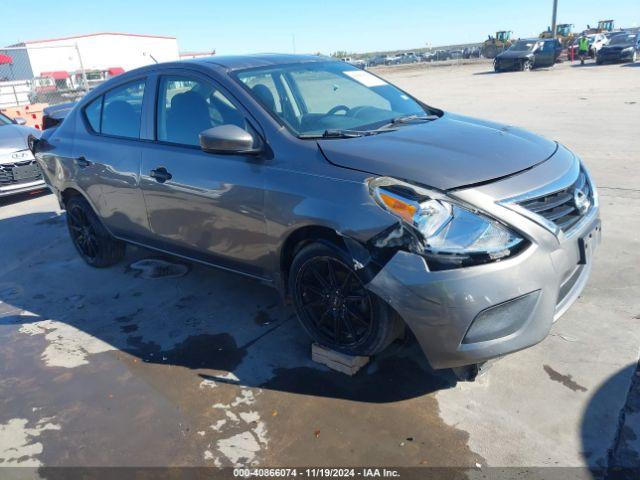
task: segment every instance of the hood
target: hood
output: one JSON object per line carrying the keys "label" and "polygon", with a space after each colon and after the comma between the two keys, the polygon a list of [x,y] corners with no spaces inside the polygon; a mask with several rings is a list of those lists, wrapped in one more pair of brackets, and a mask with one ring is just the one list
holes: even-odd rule
{"label": "hood", "polygon": [[13,124],[9,124],[0,126],[0,158],[7,154],[20,150],[28,149],[27,138],[29,134],[33,134],[39,136],[40,132],[37,130],[29,127]]}
{"label": "hood", "polygon": [[496,56],[496,59],[518,59],[530,57],[535,54],[531,51],[514,51],[508,50],[503,52]]}
{"label": "hood", "polygon": [[369,136],[346,139],[324,139],[317,142],[329,161],[336,165],[373,174],[393,177],[444,190],[485,182],[511,175],[539,164],[553,155],[557,148],[556,143],[517,128],[457,115],[445,113],[440,119],[431,122],[401,126],[395,131]]}

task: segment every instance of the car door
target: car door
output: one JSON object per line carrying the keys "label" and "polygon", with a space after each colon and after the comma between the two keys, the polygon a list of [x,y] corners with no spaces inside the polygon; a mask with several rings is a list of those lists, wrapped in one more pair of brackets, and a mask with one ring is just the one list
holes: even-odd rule
{"label": "car door", "polygon": [[141,174],[141,187],[146,203],[150,227],[153,234],[153,246],[177,254],[262,277],[263,271],[260,260],[266,256],[266,231],[264,217],[263,159],[254,155],[237,155],[206,153],[200,149],[198,134],[206,129],[225,124],[233,124],[257,134],[256,123],[248,120],[248,115],[231,96],[210,78],[188,70],[169,70],[155,77],[156,105],[153,139],[143,152]]}
{"label": "car door", "polygon": [[79,114],[73,148],[73,159],[74,177],[78,186],[84,193],[106,226],[116,236],[136,240],[148,235],[149,229],[145,204],[139,185],[139,175],[144,141],[140,138],[143,104],[150,99],[146,76],[125,81],[87,104]]}
{"label": "car door", "polygon": [[544,67],[553,65],[555,61],[555,46],[553,41],[543,41],[536,51],[535,56],[535,67]]}

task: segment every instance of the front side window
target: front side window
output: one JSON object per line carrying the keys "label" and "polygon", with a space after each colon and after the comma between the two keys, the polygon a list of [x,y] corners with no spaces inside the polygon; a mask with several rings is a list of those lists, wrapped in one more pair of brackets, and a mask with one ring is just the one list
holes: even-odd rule
{"label": "front side window", "polygon": [[236,77],[258,101],[272,114],[285,124],[299,136],[306,136],[319,134],[329,129],[357,130],[370,128],[404,115],[425,115],[425,109],[413,99],[385,81],[367,72],[343,62],[330,61],[259,68],[240,71]]}
{"label": "front side window", "polygon": [[165,76],[161,78],[158,98],[156,128],[156,134],[157,140],[184,145],[199,146],[199,134],[205,130],[225,124],[232,124],[246,129],[246,122],[242,114],[227,97],[210,83],[193,78],[176,76]]}
{"label": "front side window", "polygon": [[116,88],[106,93],[104,98],[101,115],[101,126],[100,133],[116,136],[136,139],[140,138],[140,131],[142,107],[145,85],[145,80],[139,80]]}

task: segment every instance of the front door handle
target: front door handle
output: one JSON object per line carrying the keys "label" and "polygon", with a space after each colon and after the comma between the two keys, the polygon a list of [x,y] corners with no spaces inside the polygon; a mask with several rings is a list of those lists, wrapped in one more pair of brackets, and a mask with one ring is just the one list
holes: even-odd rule
{"label": "front door handle", "polygon": [[150,171],[150,176],[160,183],[163,183],[172,178],[172,174],[168,172],[166,168],[164,167],[159,167]]}
{"label": "front door handle", "polygon": [[87,160],[84,156],[80,156],[75,159],[75,161],[76,165],[81,168],[83,168],[87,167],[91,165],[91,162]]}

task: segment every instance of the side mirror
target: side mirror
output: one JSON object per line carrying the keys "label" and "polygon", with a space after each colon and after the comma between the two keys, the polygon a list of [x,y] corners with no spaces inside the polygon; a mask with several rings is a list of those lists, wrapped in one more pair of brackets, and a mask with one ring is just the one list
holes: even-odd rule
{"label": "side mirror", "polygon": [[21,117],[15,117],[14,119],[14,123],[18,125],[26,125],[26,123],[27,123],[25,119]]}
{"label": "side mirror", "polygon": [[247,131],[233,124],[225,124],[205,130],[199,134],[199,138],[201,149],[206,152],[222,154],[259,154],[262,150],[259,140]]}

